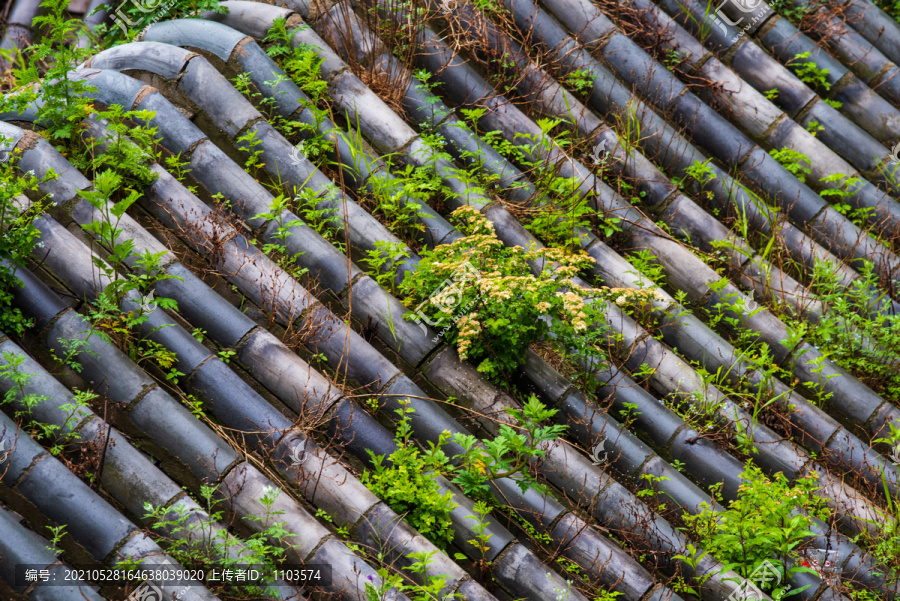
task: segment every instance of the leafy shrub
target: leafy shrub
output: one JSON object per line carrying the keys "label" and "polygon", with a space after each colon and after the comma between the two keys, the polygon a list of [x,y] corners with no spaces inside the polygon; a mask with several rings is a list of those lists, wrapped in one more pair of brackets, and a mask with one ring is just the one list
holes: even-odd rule
{"label": "leafy shrub", "polygon": [[[548,245],[569,250],[577,250],[581,244],[586,244],[588,239],[583,230],[591,231],[591,218],[597,215],[597,211],[590,206],[588,199],[577,194],[578,182],[576,178],[566,178],[556,177],[553,181],[554,189],[551,197],[560,199],[552,205],[548,203],[529,210],[526,216],[528,220],[524,227]],[[620,230],[616,227],[611,230],[610,234]]]}
{"label": "leafy shrub", "polygon": [[[724,511],[715,511],[704,503],[699,514],[684,516],[684,520],[699,538],[704,549],[726,564],[722,571],[733,570],[746,579],[767,560],[782,575],[778,582],[784,582],[784,574],[798,572],[812,572],[812,569],[789,561],[800,558],[798,547],[805,538],[812,535],[813,517],[827,519],[829,510],[822,507],[823,501],[815,496],[817,485],[814,475],[800,479],[791,487],[783,473],[778,472],[771,481],[753,462],[748,462],[742,477],[743,481],[738,490],[738,496]],[[714,496],[721,502],[720,483],[713,486]]]}
{"label": "leafy shrub", "polygon": [[302,100],[301,104],[310,111],[311,123],[295,121],[288,123],[274,111],[272,116],[277,125],[290,126],[290,131],[280,128],[283,134],[290,136],[290,132],[294,129],[301,133],[303,139],[297,147],[305,156],[318,165],[326,159],[329,152],[334,149],[334,142],[320,133],[320,128],[328,119],[328,84],[321,76],[321,66],[325,58],[319,54],[319,48],[306,44],[291,45],[296,30],[288,28],[284,17],[278,17],[263,41],[271,43],[266,52],[285,72],[290,79],[308,96],[308,100]]}
{"label": "leafy shrub", "polygon": [[[854,543],[858,544],[871,553],[878,564],[887,568],[886,579],[890,586],[895,585],[900,577],[900,523],[897,519],[890,518],[867,521],[870,527],[864,529],[852,539]],[[897,516],[898,500],[891,494],[886,475],[882,472],[882,483],[887,512],[889,516]],[[885,443],[891,445],[893,455],[900,454],[900,429],[890,423],[890,437],[875,439],[873,443]],[[856,601],[870,601],[870,597],[850,595]]]}
{"label": "leafy shrub", "polygon": [[[200,491],[206,516],[202,517],[184,505],[179,505],[176,509],[144,503],[145,519],[151,520],[152,528],[159,533],[166,532],[169,536],[157,535],[171,556],[185,568],[211,568],[211,560],[217,569],[254,569],[269,578],[274,578],[275,570],[282,565],[287,539],[294,537],[284,527],[285,521],[274,521],[284,511],[272,509],[282,490],[267,486],[259,500],[264,509],[263,516],[245,515],[244,520],[258,523],[253,532],[242,541],[223,528],[217,527],[225,516],[225,512],[214,498],[216,487],[203,485]],[[237,583],[223,580],[220,584],[209,580],[207,584],[213,592],[223,598],[244,599],[276,598],[280,595],[275,587],[261,584]]]}
{"label": "leafy shrub", "polygon": [[579,69],[570,72],[562,78],[563,82],[580,94],[586,95],[592,90],[594,83],[595,76],[591,71]]}
{"label": "leafy shrub", "polygon": [[395,435],[395,441],[398,448],[386,458],[382,455],[376,455],[369,449],[374,469],[362,473],[360,480],[374,493],[389,504],[392,509],[405,517],[409,524],[440,548],[444,550],[453,537],[449,514],[456,506],[449,491],[443,493],[435,480],[449,459],[439,448],[449,437],[443,435],[437,446],[432,444],[430,451],[424,453],[410,440],[412,433],[409,414],[413,412],[406,399],[396,411],[400,417]]}
{"label": "leafy shrub", "polygon": [[[32,322],[25,318],[20,309],[12,306],[14,287],[19,287],[23,284],[16,276],[16,271],[24,266],[28,257],[39,242],[39,232],[34,225],[34,221],[41,211],[40,205],[36,204],[24,211],[17,205],[17,198],[37,189],[39,183],[32,173],[19,174],[15,165],[15,157],[8,151],[6,162],[0,163],[0,227],[3,231],[0,241],[0,281],[0,331],[10,334],[21,335]],[[0,144],[5,143],[0,138]]]}
{"label": "leafy shrub", "polygon": [[867,260],[859,271],[861,277],[847,288],[841,285],[840,276],[832,266],[824,262],[818,262],[815,266],[813,278],[820,299],[825,307],[821,322],[814,327],[805,328],[805,337],[824,354],[877,391],[891,398],[897,398],[900,390],[900,316],[880,314],[875,309],[886,300],[881,292],[877,292],[879,280],[873,264]]}
{"label": "leafy shrub", "polygon": [[[572,124],[562,119],[541,118],[535,121],[541,131],[530,134],[518,132],[515,142],[503,137],[501,132],[496,130],[483,132],[481,138],[493,148],[527,173],[534,186],[534,207],[522,210],[523,226],[548,245],[577,250],[588,239],[583,229],[604,237],[610,237],[620,231],[621,218],[599,212],[595,208],[597,201],[595,192],[582,190],[583,180],[578,177],[567,177],[560,175],[560,164],[550,159],[559,150],[570,153],[577,151],[578,143],[572,136]],[[473,108],[460,111],[475,128],[487,112],[485,108]],[[490,185],[480,173],[487,169],[481,169],[477,160],[471,169],[472,179]],[[575,71],[587,77],[589,73]]]}
{"label": "leafy shrub", "polygon": [[405,594],[411,601],[458,601],[466,598],[460,593],[441,594],[448,579],[446,575],[436,575],[429,571],[434,556],[437,552],[420,551],[407,555],[407,558],[413,560],[407,570],[417,575],[424,582],[420,584],[408,578],[385,567],[379,568],[377,572],[382,582],[377,586],[370,582],[365,582],[366,601],[383,601],[394,598],[395,591]]}
{"label": "leafy shrub", "polygon": [[[119,105],[113,105],[103,112],[90,107],[85,110],[95,119],[102,122],[107,131],[101,139],[86,141],[87,147],[80,150],[82,155],[70,157],[73,165],[89,177],[93,178],[108,168],[122,176],[124,186],[139,189],[149,186],[156,181],[158,174],[151,168],[157,158],[156,146],[157,130],[140,124],[150,122],[155,116],[155,112],[143,110],[135,111],[126,111]],[[132,122],[139,124],[132,126]]]}
{"label": "leafy shrub", "polygon": [[368,273],[375,278],[378,284],[395,294],[395,271],[408,262],[409,250],[404,244],[387,240],[376,240],[374,244],[375,248],[366,252],[367,257],[361,260],[366,265]]}
{"label": "leafy shrub", "polygon": [[811,86],[823,88],[827,91],[831,89],[831,85],[828,81],[827,76],[830,71],[828,68],[820,68],[814,61],[808,60],[811,55],[811,51],[797,54],[786,64],[794,69],[797,76],[805,83]]}
{"label": "leafy shrub", "polygon": [[[428,215],[419,210],[433,202],[435,196],[444,186],[434,170],[408,165],[402,168],[396,167],[392,156],[381,157],[386,160],[390,175],[386,172],[373,174],[370,178],[372,197],[373,211],[383,215],[383,222],[392,233],[412,243],[417,236],[421,236],[425,231],[425,223],[421,220]],[[357,148],[361,148],[362,144],[357,144]]]}
{"label": "leafy shrub", "polygon": [[[529,250],[518,247],[507,247],[497,238],[492,224],[472,207],[461,207],[451,215],[465,236],[450,244],[423,251],[418,269],[407,275],[400,287],[408,306],[415,307],[416,313],[407,314],[407,320],[423,319],[433,326],[444,326],[448,341],[456,346],[461,358],[479,361],[477,369],[496,381],[504,374],[516,369],[524,362],[526,347],[549,333],[554,335],[553,346],[565,355],[595,363],[603,361],[603,355],[596,344],[604,333],[587,327],[599,319],[599,302],[588,298],[609,297],[607,291],[581,288],[570,280],[594,259],[552,248]],[[537,275],[532,275],[528,263],[545,264]]]}
{"label": "leafy shrub", "polygon": [[894,19],[900,21],[900,0],[874,0],[873,4],[874,4],[880,8]]}
{"label": "leafy shrub", "polygon": [[810,6],[796,4],[788,0],[771,0],[769,6],[787,19],[796,26],[799,26],[802,20],[811,10]]}
{"label": "leafy shrub", "polygon": [[811,172],[811,162],[809,156],[789,148],[783,148],[779,150],[771,152],[771,156],[783,166],[801,182],[805,182],[806,178]]}
{"label": "leafy shrub", "polygon": [[81,120],[89,113],[90,101],[86,96],[86,92],[97,91],[83,80],[70,80],[71,71],[90,56],[91,50],[87,48],[78,48],[70,39],[85,27],[79,20],[68,18],[65,11],[69,0],[45,0],[41,4],[43,14],[34,18],[32,25],[36,30],[43,29],[45,34],[38,43],[32,45],[25,51],[27,60],[24,67],[13,69],[12,73],[15,83],[14,93],[0,99],[0,110],[13,110],[20,113],[39,96],[42,101],[37,108],[35,122],[43,124],[50,139],[77,146],[77,134]]}
{"label": "leafy shrub", "polygon": [[[111,2],[106,3],[116,10],[116,16],[113,20],[116,25],[108,28],[108,40],[120,40],[124,38],[132,42],[136,34],[159,20],[171,20],[180,18],[197,17],[207,11],[214,11],[221,14],[228,13],[227,8],[220,5],[220,0],[146,0],[142,2],[123,2],[118,4]],[[107,33],[106,25],[97,30],[101,33]],[[62,0],[65,5],[69,0]]]}
{"label": "leafy shrub", "polygon": [[558,412],[554,409],[548,409],[532,394],[521,410],[507,410],[516,420],[517,430],[505,424],[500,426],[499,435],[481,445],[475,436],[456,434],[453,440],[461,445],[464,452],[453,459],[459,459],[460,465],[453,480],[467,495],[486,500],[489,494],[489,484],[491,480],[516,476],[516,482],[524,493],[531,487],[541,488],[526,469],[532,460],[545,456],[545,451],[540,447],[545,443],[554,440],[566,430],[564,425],[540,425]]}

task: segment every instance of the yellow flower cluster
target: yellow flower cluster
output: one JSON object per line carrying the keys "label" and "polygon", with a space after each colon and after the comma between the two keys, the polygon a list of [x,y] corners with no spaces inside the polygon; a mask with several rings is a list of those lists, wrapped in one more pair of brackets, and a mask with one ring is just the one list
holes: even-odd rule
{"label": "yellow flower cluster", "polygon": [[489,299],[498,300],[509,300],[523,288],[534,284],[533,278],[529,276],[504,276],[498,271],[482,273],[482,277],[476,282],[481,295],[486,295]]}
{"label": "yellow flower cluster", "polygon": [[467,230],[468,235],[483,235],[494,236],[494,225],[478,211],[474,208],[469,206],[464,206],[455,210],[451,215],[460,225],[461,229]]}
{"label": "yellow flower cluster", "polygon": [[569,290],[568,292],[556,294],[562,298],[564,311],[576,332],[585,331],[587,327],[584,301],[579,294]]}
{"label": "yellow flower cluster", "polygon": [[[457,332],[456,345],[460,358],[467,359],[479,352],[481,336],[489,336],[503,340],[522,339],[531,334],[525,324],[531,325],[538,316],[551,314],[583,336],[593,319],[596,300],[608,300],[622,306],[632,302],[648,302],[666,297],[656,291],[627,288],[584,288],[573,281],[581,270],[594,264],[596,260],[582,251],[575,252],[559,248],[507,247],[497,238],[493,224],[475,208],[465,206],[455,210],[452,216],[464,236],[450,244],[439,246],[431,255],[430,283],[449,277],[453,282],[430,299],[443,315],[462,316],[454,321]],[[495,325],[486,330],[479,317],[480,306],[489,317],[505,316],[508,330]],[[543,272],[533,275],[529,264],[545,264]],[[493,349],[501,354],[515,349]],[[509,329],[522,328],[524,336]],[[542,329],[537,327],[530,330],[540,333]]]}
{"label": "yellow flower cluster", "polygon": [[461,317],[456,323],[459,330],[459,334],[457,342],[457,350],[461,359],[466,359],[469,348],[474,340],[482,330],[481,324],[477,321],[478,313],[471,313]]}
{"label": "yellow flower cluster", "polygon": [[446,248],[457,248],[461,246],[467,248],[475,248],[482,251],[491,249],[489,247],[502,247],[503,244],[492,232],[484,234],[474,234],[457,239]]}
{"label": "yellow flower cluster", "polygon": [[655,290],[647,289],[619,288],[614,288],[602,287],[615,297],[615,303],[619,306],[623,306],[633,301],[645,303],[654,300],[667,301],[666,297],[662,294]]}
{"label": "yellow flower cluster", "polygon": [[452,314],[457,300],[456,296],[459,292],[453,287],[449,287],[442,290],[430,299],[431,304],[443,313]]}
{"label": "yellow flower cluster", "polygon": [[559,248],[549,247],[544,247],[539,249],[535,249],[530,252],[533,257],[541,257],[545,258],[549,261],[558,263],[567,266],[573,265],[582,267],[595,262],[594,258],[581,251],[574,253]]}

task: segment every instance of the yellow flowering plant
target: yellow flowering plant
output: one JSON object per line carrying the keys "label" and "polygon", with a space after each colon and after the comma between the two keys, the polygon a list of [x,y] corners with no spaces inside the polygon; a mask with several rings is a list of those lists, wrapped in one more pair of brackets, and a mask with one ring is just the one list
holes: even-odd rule
{"label": "yellow flowering plant", "polygon": [[399,288],[412,312],[405,317],[409,320],[422,320],[439,329],[449,343],[455,345],[461,358],[478,362],[478,370],[496,382],[517,369],[525,360],[525,349],[533,342],[546,338],[561,355],[596,369],[604,357],[597,344],[606,338],[606,333],[598,328],[588,328],[589,324],[598,323],[603,301],[609,296],[608,291],[581,287],[572,281],[579,271],[593,262],[592,258],[582,253],[573,253],[553,248],[527,249],[506,246],[497,237],[492,223],[472,207],[460,207],[451,216],[464,236],[450,244],[423,251],[418,269],[408,274]]}

